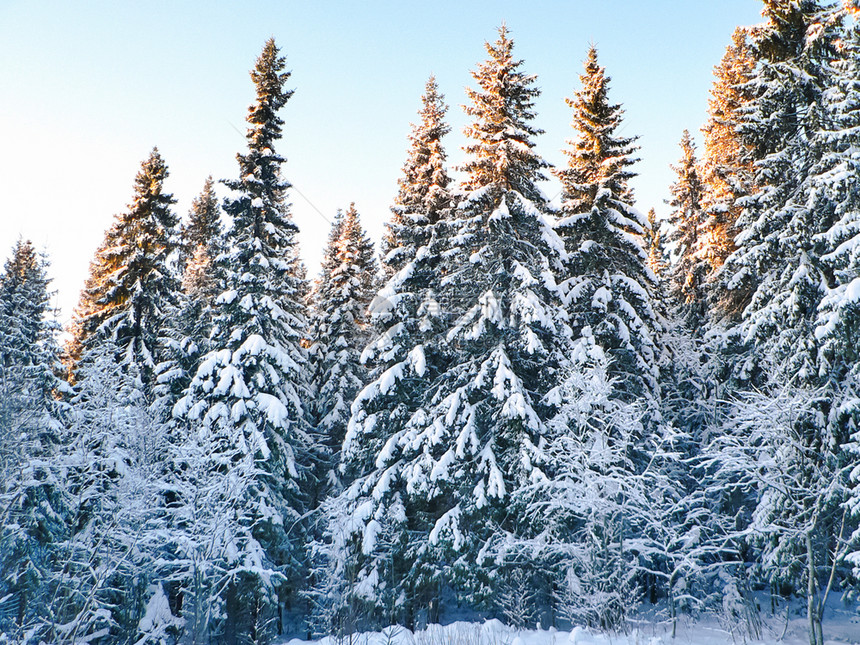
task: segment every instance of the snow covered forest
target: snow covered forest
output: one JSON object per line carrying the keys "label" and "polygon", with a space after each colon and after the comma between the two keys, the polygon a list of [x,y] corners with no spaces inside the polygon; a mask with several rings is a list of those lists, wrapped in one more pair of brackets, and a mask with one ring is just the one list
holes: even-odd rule
{"label": "snow covered forest", "polygon": [[[127,209],[117,215],[96,252],[70,328],[62,335],[51,309],[48,259],[22,238],[11,251],[0,280],[0,643],[265,643],[290,636],[337,638],[398,624],[410,629],[462,619],[496,619],[513,628],[579,628],[618,633],[647,611],[673,626],[685,615],[722,619],[737,640],[761,638],[763,615],[801,605],[811,645],[824,645],[828,607],[837,595],[856,606],[860,585],[860,9],[857,0],[763,0],[763,23],[735,30],[714,75],[701,152],[679,123],[680,149],[668,220],[633,208],[637,138],[624,130],[624,111],[593,45],[568,100],[572,127],[564,167],[551,167],[535,149],[537,78],[517,56],[512,35],[503,24],[472,73],[461,167],[446,166],[447,104],[432,76],[421,98],[379,254],[353,204],[336,214],[318,277],[302,265],[279,144],[291,91],[285,56],[270,38],[251,72],[255,97],[248,110],[246,143],[222,201],[210,177],[184,220],[163,186],[169,167],[156,148],[140,166]],[[550,202],[539,187],[551,175],[562,185],[560,206]]]}

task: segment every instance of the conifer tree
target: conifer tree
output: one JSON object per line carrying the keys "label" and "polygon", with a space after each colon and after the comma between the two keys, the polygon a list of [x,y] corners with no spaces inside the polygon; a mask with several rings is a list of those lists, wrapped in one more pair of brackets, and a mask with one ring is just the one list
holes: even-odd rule
{"label": "conifer tree", "polygon": [[[721,431],[727,442],[735,442],[737,450],[727,450],[716,441],[713,458],[723,464],[746,460],[749,466],[763,453],[777,461],[773,472],[758,473],[764,479],[752,487],[739,483],[739,489],[753,492],[748,501],[756,520],[746,539],[770,565],[763,573],[772,584],[797,583],[806,595],[811,644],[822,643],[821,620],[831,581],[839,579],[838,562],[846,547],[842,525],[848,518],[843,505],[850,492],[847,466],[852,462],[850,428],[856,424],[856,407],[843,403],[854,398],[851,381],[841,367],[830,373],[826,352],[822,352],[817,320],[838,281],[827,261],[844,241],[856,204],[856,179],[843,152],[855,146],[856,128],[849,128],[830,99],[841,93],[839,66],[850,65],[848,51],[840,45],[848,34],[847,9],[834,3],[764,1],[765,23],[756,29],[749,45],[758,63],[748,85],[753,95],[745,107],[739,129],[744,144],[755,157],[754,194],[740,202],[744,208],[738,220],[738,247],[721,269],[722,283],[742,306],[742,318],[732,331],[747,344],[735,366],[735,376],[741,384],[752,383],[749,393],[741,391]],[[748,419],[774,432],[750,434]],[[838,279],[842,285],[851,280],[844,272]]]}
{"label": "conifer tree", "polygon": [[751,46],[760,63],[752,82],[756,97],[747,104],[740,129],[743,140],[757,158],[755,182],[758,189],[747,204],[737,224],[742,230],[737,251],[728,259],[722,271],[724,286],[737,293],[744,307],[744,337],[758,345],[764,344],[777,363],[786,360],[790,373],[809,377],[815,373],[815,349],[811,332],[812,315],[821,296],[820,285],[826,281],[820,265],[821,245],[815,242],[836,223],[834,204],[824,195],[814,194],[818,201],[815,208],[808,202],[816,183],[811,169],[832,144],[817,133],[827,116],[822,94],[830,84],[826,61],[840,58],[834,44],[839,36],[839,18],[834,6],[809,2],[765,2],[764,14],[769,20],[757,30]]}
{"label": "conifer tree", "polygon": [[821,258],[828,281],[827,288],[818,309],[818,317],[815,335],[821,345],[819,356],[819,372],[835,380],[856,383],[860,361],[856,334],[860,326],[857,303],[860,293],[860,211],[858,207],[858,181],[860,166],[854,152],[860,132],[860,35],[856,27],[848,30],[840,46],[840,57],[832,62],[833,81],[825,96],[829,119],[825,127],[825,135],[833,141],[830,153],[815,169],[816,180],[833,196],[837,221],[827,232],[819,236],[817,241],[823,245]]}
{"label": "conifer tree", "polygon": [[350,413],[350,404],[367,379],[366,368],[360,364],[361,351],[368,341],[369,331],[368,308],[376,292],[377,268],[373,247],[362,227],[355,205],[351,204],[345,214],[339,211],[334,223],[323,260],[321,274],[312,295],[314,309],[311,328],[314,386],[313,418],[327,448],[336,465]]}
{"label": "conifer tree", "polygon": [[197,368],[201,356],[207,352],[212,323],[215,299],[223,287],[222,267],[216,262],[223,250],[222,224],[211,175],[206,181],[200,195],[193,200],[187,224],[180,228],[179,259],[182,289],[166,323],[163,338],[165,349],[162,362],[157,366],[159,408],[169,411],[187,387]]}
{"label": "conifer tree", "polygon": [[171,194],[164,192],[164,182],[168,175],[167,165],[155,147],[143,164],[135,179],[133,200],[126,211],[115,218],[95,256],[74,317],[69,353],[73,361],[80,361],[84,353],[105,338],[111,338],[126,362],[139,364],[145,385],[150,388],[154,370],[161,357],[160,335],[167,311],[174,304],[178,285],[170,266],[170,257],[177,245],[176,232],[177,218],[170,208],[175,202]]}
{"label": "conifer tree", "polygon": [[2,464],[18,454],[17,437],[35,434],[32,439],[49,429],[50,419],[57,411],[53,394],[64,386],[56,376],[58,353],[56,337],[59,327],[51,315],[49,284],[46,260],[38,255],[29,240],[18,240],[0,278],[0,389],[0,424],[4,429],[2,442],[12,442],[2,450]]}
{"label": "conifer tree", "polygon": [[29,241],[18,239],[0,277],[0,430],[0,546],[0,624],[0,630],[13,639],[21,639],[45,615],[50,595],[44,583],[52,570],[51,545],[63,539],[63,500],[60,492],[63,477],[51,465],[58,452],[63,421],[68,409],[54,397],[68,394],[68,385],[57,377],[59,354],[56,337],[59,327],[52,316],[46,258],[39,256]]}
{"label": "conifer tree", "polygon": [[451,181],[445,167],[446,156],[441,139],[451,130],[444,120],[448,108],[439,92],[435,77],[431,75],[426,84],[419,113],[420,121],[412,126],[408,156],[402,170],[402,176],[398,181],[398,192],[392,208],[392,218],[386,225],[386,232],[382,244],[383,266],[388,278],[413,260],[418,248],[426,244],[428,228],[442,218],[450,207],[449,185]]}
{"label": "conifer tree", "polygon": [[[383,264],[387,280],[370,305],[371,337],[359,360],[366,365],[370,384],[390,379],[393,374],[401,375],[383,395],[364,400],[361,405],[363,414],[371,416],[377,425],[374,435],[381,439],[398,432],[418,409],[439,361],[443,361],[444,309],[451,305],[441,294],[441,285],[448,268],[444,253],[450,249],[453,226],[441,138],[449,129],[443,119],[446,108],[432,78],[422,99],[421,122],[413,127],[407,161],[404,166],[384,248]],[[317,583],[311,594],[321,633],[340,633],[357,627],[365,615],[368,622],[396,614],[409,624],[423,615],[434,621],[438,616],[439,579],[422,570],[409,570],[414,559],[397,561],[394,546],[399,527],[390,526],[384,538],[391,547],[389,575],[394,580],[413,575],[412,583],[394,586],[374,597],[366,589],[372,568],[363,567],[353,539],[359,527],[354,521],[355,506],[351,484],[370,470],[381,443],[365,440],[361,454],[341,459],[339,476],[348,489],[322,503],[323,534],[311,547]],[[424,364],[414,362],[415,346],[424,350]],[[401,588],[406,601],[394,607]],[[399,507],[395,503],[388,512]]]}
{"label": "conifer tree", "polygon": [[647,215],[648,226],[645,237],[645,249],[647,253],[647,265],[658,280],[663,277],[666,268],[664,243],[660,226],[660,222],[657,221],[655,209],[651,208]]}
{"label": "conifer tree", "polygon": [[220,215],[220,210],[214,188],[214,180],[210,175],[204,183],[202,191],[192,202],[188,220],[180,229],[181,240],[180,247],[180,268],[184,271],[187,264],[199,251],[201,247],[207,250],[211,259],[217,256],[219,242],[222,231]]}
{"label": "conifer tree", "polygon": [[383,240],[382,264],[386,281],[371,304],[371,320],[376,336],[365,350],[362,360],[379,373],[404,360],[409,350],[415,343],[430,342],[438,331],[440,309],[443,305],[438,301],[441,282],[446,271],[443,255],[449,250],[452,231],[452,199],[449,177],[444,163],[447,156],[441,140],[451,130],[443,119],[448,109],[433,77],[430,77],[421,98],[420,123],[412,125],[409,148],[392,209],[392,217]]}
{"label": "conifer tree", "polygon": [[[358,476],[345,498],[344,512],[353,517],[342,538],[356,564],[352,593],[368,599],[376,596],[408,615],[437,619],[442,588],[453,587],[461,600],[499,607],[504,564],[493,558],[494,543],[508,531],[526,530],[521,517],[510,505],[512,492],[539,472],[541,438],[548,407],[543,397],[551,388],[559,364],[565,360],[565,323],[552,276],[559,267],[560,242],[543,216],[549,210],[536,184],[547,165],[534,151],[534,77],[520,71],[506,27],[500,28],[498,41],[486,45],[489,57],[473,74],[480,88],[468,91],[474,103],[465,110],[475,118],[467,133],[474,142],[467,147],[465,193],[459,211],[457,241],[447,256],[441,290],[443,343],[416,342],[399,350],[405,358],[376,374],[376,378],[357,396],[344,445],[343,465]],[[411,405],[398,413],[398,425],[386,423],[392,409],[412,395]],[[522,574],[546,593],[531,565],[525,564]],[[397,605],[401,593],[406,606]]]}
{"label": "conifer tree", "polygon": [[677,166],[671,166],[677,175],[677,182],[670,187],[672,198],[667,204],[673,208],[668,221],[673,228],[667,242],[674,245],[675,262],[672,271],[672,287],[679,301],[686,304],[698,314],[699,318],[704,315],[703,304],[704,295],[703,290],[708,268],[697,257],[699,246],[699,238],[704,220],[702,205],[704,187],[701,181],[699,166],[695,151],[695,144],[691,139],[689,131],[684,130],[680,144],[682,155]]}
{"label": "conifer tree", "polygon": [[[652,293],[655,277],[648,267],[644,245],[649,226],[645,217],[633,208],[633,195],[628,183],[636,149],[634,137],[619,136],[624,110],[608,100],[609,81],[592,45],[588,51],[580,81],[582,85],[567,102],[573,111],[572,125],[575,135],[567,144],[568,166],[555,172],[562,184],[562,206],[556,228],[566,247],[566,262],[559,280],[575,344],[571,363],[555,394],[560,407],[552,425],[554,432],[546,450],[558,455],[574,446],[585,453],[556,461],[558,468],[542,487],[537,487],[529,507],[561,504],[558,518],[548,511],[543,517],[543,529],[554,536],[556,555],[566,552],[580,555],[560,560],[567,576],[558,583],[566,603],[578,617],[605,627],[619,624],[631,599],[634,562],[631,553],[624,545],[643,537],[634,511],[646,498],[641,489],[626,485],[616,494],[606,495],[618,478],[641,484],[656,451],[660,415],[659,366],[662,326]],[[553,500],[560,490],[569,489],[567,482],[589,501],[581,507]],[[594,462],[587,451],[594,446],[613,446],[601,451]],[[570,601],[578,596],[594,598],[594,604]]]}
{"label": "conifer tree", "polygon": [[470,157],[461,168],[467,175],[462,189],[472,191],[491,186],[503,190],[518,191],[525,199],[541,205],[545,199],[535,182],[545,179],[542,171],[550,166],[533,149],[535,144],[531,139],[543,132],[531,123],[535,115],[533,101],[541,92],[533,85],[536,77],[519,71],[523,61],[513,59],[513,41],[508,36],[507,28],[502,24],[499,39],[493,44],[485,44],[490,58],[479,66],[472,74],[480,89],[467,88],[467,94],[472,104],[464,107],[465,113],[475,119],[465,130],[465,134],[474,141],[463,148]]}
{"label": "conifer tree", "polygon": [[244,512],[234,519],[236,541],[222,545],[222,551],[212,555],[215,560],[245,563],[233,569],[222,590],[226,617],[225,638],[232,643],[243,630],[256,632],[258,639],[269,639],[273,627],[263,628],[259,623],[274,617],[279,595],[287,593],[286,581],[299,582],[302,541],[299,520],[306,509],[304,491],[311,474],[316,447],[306,408],[309,392],[307,361],[301,343],[305,330],[305,285],[300,275],[295,225],[284,197],[290,184],[281,178],[280,167],[284,160],[273,148],[281,135],[283,121],[277,114],[293,93],[283,88],[290,75],[273,39],[267,41],[251,73],[257,96],[248,111],[247,152],[238,155],[239,179],[225,182],[234,192],[223,207],[233,223],[226,237],[227,249],[218,261],[223,267],[226,290],[218,296],[209,349],[185,393],[174,408],[174,416],[185,419],[197,429],[195,441],[206,441],[208,469],[245,483],[233,493],[244,500]]}
{"label": "conifer tree", "polygon": [[[747,41],[747,29],[737,27],[721,61],[714,69],[714,81],[708,105],[708,121],[703,128],[705,148],[701,166],[701,179],[704,184],[702,207],[706,215],[697,246],[697,256],[708,265],[710,274],[717,271],[736,247],[734,239],[738,231],[735,224],[742,209],[739,199],[753,192],[753,155],[738,131],[747,103],[752,99],[752,92],[748,84],[751,79],[755,62]],[[738,313],[737,304],[726,298],[727,293],[722,290],[710,298],[721,309],[733,315]]]}
{"label": "conifer tree", "polygon": [[562,184],[562,212],[556,228],[564,242],[568,256],[563,283],[574,333],[593,337],[614,362],[614,369],[623,375],[616,386],[630,400],[643,397],[657,399],[657,351],[660,324],[652,302],[651,291],[654,277],[648,268],[643,238],[649,225],[645,217],[633,208],[633,195],[627,181],[635,175],[628,169],[635,161],[635,138],[619,136],[623,113],[622,106],[608,102],[609,79],[597,60],[597,49],[591,46],[587,55],[584,74],[580,76],[582,86],[567,103],[573,110],[572,126],[576,135],[567,148],[568,166],[555,172]]}

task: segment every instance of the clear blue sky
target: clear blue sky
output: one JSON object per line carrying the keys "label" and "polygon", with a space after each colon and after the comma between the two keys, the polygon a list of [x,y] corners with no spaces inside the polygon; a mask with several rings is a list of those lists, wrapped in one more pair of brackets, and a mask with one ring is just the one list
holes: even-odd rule
{"label": "clear blue sky", "polygon": [[[235,154],[242,149],[245,111],[254,94],[248,74],[266,38],[274,36],[286,57],[295,94],[283,112],[286,133],[279,150],[289,159],[282,172],[302,194],[292,192],[293,213],[301,229],[302,252],[313,276],[329,228],[325,218],[354,201],[374,239],[380,236],[405,155],[408,134],[427,76],[434,72],[451,108],[446,146],[452,166],[462,160],[465,86],[475,86],[469,72],[485,58],[484,41],[495,39],[497,25],[506,20],[525,71],[536,74],[543,93],[538,102],[539,150],[551,163],[564,164],[560,149],[571,133],[565,99],[576,89],[588,43],[594,42],[613,82],[610,98],[626,107],[626,135],[640,135],[641,158],[634,183],[639,209],[664,211],[682,129],[697,133],[704,121],[712,69],[720,59],[734,27],[761,21],[758,0],[434,1],[294,1],[196,2],[172,0],[122,1],[0,0],[0,255],[5,259],[19,234],[48,250],[63,323],[69,319],[94,251],[115,214],[131,200],[133,177],[151,148],[157,144],[172,172],[167,186],[178,198],[177,212],[184,216],[207,175],[228,179],[236,173]],[[550,182],[543,189],[552,198],[558,189]]]}

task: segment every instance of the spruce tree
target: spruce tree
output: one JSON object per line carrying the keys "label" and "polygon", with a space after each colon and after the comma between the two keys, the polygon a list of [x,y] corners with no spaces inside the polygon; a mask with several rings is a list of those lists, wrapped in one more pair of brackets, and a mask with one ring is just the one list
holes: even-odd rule
{"label": "spruce tree", "polygon": [[[737,233],[736,222],[742,209],[740,199],[751,194],[753,190],[753,154],[738,131],[747,103],[752,99],[752,91],[749,84],[755,63],[747,41],[747,29],[737,28],[721,61],[714,69],[714,80],[708,105],[708,120],[703,129],[705,147],[701,167],[701,179],[704,184],[702,207],[706,215],[697,247],[697,255],[708,265],[710,275],[718,270],[736,248],[734,239]],[[721,289],[709,294],[711,302],[721,310],[732,315],[739,313],[738,304],[725,296],[731,295]]]}
{"label": "spruce tree", "polygon": [[[459,600],[492,609],[501,607],[506,565],[492,555],[506,531],[528,530],[521,515],[510,506],[512,493],[540,471],[540,444],[548,407],[543,397],[551,388],[560,363],[565,361],[566,326],[553,279],[562,245],[545,219],[548,208],[537,185],[547,164],[533,151],[535,78],[520,71],[506,27],[500,28],[498,41],[486,45],[489,57],[473,74],[480,88],[468,91],[474,103],[465,110],[476,118],[466,133],[474,140],[467,148],[465,192],[458,211],[458,232],[447,254],[438,298],[443,316],[429,319],[427,326],[441,325],[444,342],[417,342],[397,350],[403,358],[383,371],[357,396],[343,449],[344,467],[357,475],[342,510],[355,518],[340,540],[351,547],[355,566],[353,594],[393,604],[379,609],[437,619],[443,588],[453,588]],[[535,569],[527,562],[520,573],[547,593]],[[398,423],[386,422],[395,409]],[[429,250],[420,250],[415,264]]]}
{"label": "spruce tree", "polygon": [[647,265],[658,280],[663,279],[666,268],[665,253],[663,235],[661,231],[661,224],[657,219],[655,209],[651,208],[647,215],[648,227],[645,233],[645,249],[647,253]]}
{"label": "spruce tree", "polygon": [[143,164],[135,179],[133,199],[126,212],[116,216],[90,266],[90,273],[74,316],[69,353],[74,362],[81,360],[85,352],[107,338],[112,340],[126,363],[138,363],[146,388],[151,387],[155,368],[163,351],[159,339],[167,312],[176,301],[175,295],[179,286],[170,265],[171,256],[177,245],[176,233],[177,219],[171,208],[175,201],[171,194],[164,192],[164,182],[168,175],[167,165],[155,147]]}
{"label": "spruce tree", "polygon": [[[384,244],[383,264],[387,279],[370,305],[370,339],[360,358],[368,371],[369,385],[358,394],[362,415],[373,419],[377,427],[372,437],[362,437],[360,451],[342,456],[339,475],[347,490],[322,504],[323,534],[311,547],[317,584],[311,594],[318,620],[315,627],[323,633],[341,633],[361,625],[363,615],[365,624],[396,616],[408,624],[422,618],[438,620],[440,580],[434,569],[413,568],[414,556],[401,557],[406,547],[398,538],[400,525],[390,524],[384,539],[388,541],[391,566],[386,569],[390,581],[411,577],[411,582],[387,586],[384,592],[367,584],[373,577],[373,567],[365,567],[354,540],[359,526],[354,523],[356,480],[373,470],[374,459],[384,440],[400,430],[420,406],[431,376],[438,371],[437,363],[444,361],[444,313],[450,305],[440,291],[447,268],[446,252],[450,249],[453,230],[447,174],[443,166],[446,155],[440,140],[449,129],[443,119],[446,108],[432,78],[422,99],[421,122],[413,126],[407,158]],[[369,396],[381,381],[392,381],[383,393]],[[356,430],[351,418],[347,427],[347,437]],[[423,351],[424,363],[413,360],[418,351]],[[346,444],[355,450],[355,438],[348,438]],[[395,503],[383,513],[396,513]],[[396,604],[402,590],[405,601]]]}
{"label": "spruce tree", "polygon": [[37,253],[30,242],[18,239],[0,277],[0,435],[0,578],[0,630],[13,640],[20,639],[37,625],[49,608],[50,592],[44,582],[52,570],[53,545],[64,538],[62,484],[62,473],[52,465],[58,453],[67,406],[54,397],[68,395],[68,385],[58,378],[59,354],[56,337],[59,328],[51,310],[47,261]]}
{"label": "spruce tree", "polygon": [[831,62],[832,83],[824,95],[829,115],[823,134],[831,143],[829,151],[816,166],[813,173],[817,187],[831,195],[837,220],[830,229],[816,237],[816,241],[822,245],[821,259],[827,279],[827,288],[818,309],[818,317],[815,335],[820,344],[819,359],[819,373],[835,380],[850,382],[856,378],[860,358],[856,334],[860,324],[857,305],[860,268],[860,191],[858,184],[858,158],[853,154],[860,136],[860,34],[856,26],[848,29],[840,45],[840,57]]}
{"label": "spruce tree", "polygon": [[309,393],[307,360],[301,344],[305,331],[305,284],[299,273],[297,230],[284,197],[290,184],[281,178],[280,167],[284,160],[275,150],[284,124],[278,113],[293,93],[284,87],[290,75],[273,39],[267,41],[251,73],[257,96],[248,111],[247,152],[238,155],[239,179],[224,182],[234,191],[223,207],[233,223],[226,237],[227,250],[218,260],[224,271],[225,291],[217,297],[210,347],[185,393],[174,408],[174,415],[184,419],[196,429],[194,441],[204,441],[209,469],[242,484],[233,494],[244,500],[244,513],[234,517],[236,541],[224,544],[213,560],[245,563],[232,568],[221,597],[226,611],[225,638],[232,643],[244,629],[264,640],[272,636],[272,619],[283,595],[301,579],[302,538],[300,520],[306,509],[305,490],[310,480],[316,448],[306,409]]}
{"label": "spruce tree", "polygon": [[29,240],[18,240],[0,278],[0,404],[0,424],[4,429],[2,440],[5,444],[0,459],[3,463],[14,460],[18,452],[17,439],[26,436],[37,441],[40,434],[48,431],[57,409],[53,394],[64,387],[56,375],[58,356],[56,337],[59,328],[50,306],[49,280],[47,276],[47,261],[38,254]]}
{"label": "spruce tree", "polygon": [[671,166],[677,175],[677,181],[669,188],[673,198],[666,203],[673,209],[668,220],[673,229],[666,242],[674,245],[675,262],[672,268],[672,288],[678,300],[687,305],[689,310],[701,320],[704,315],[704,283],[707,277],[708,267],[697,257],[700,245],[699,240],[704,222],[704,213],[702,207],[704,187],[700,178],[699,162],[696,157],[695,144],[691,139],[689,131],[684,130],[680,144],[682,155],[677,166]]}
{"label": "spruce tree", "polygon": [[[825,570],[839,577],[838,562],[846,547],[842,526],[847,518],[843,504],[850,495],[851,427],[856,424],[856,407],[843,405],[853,386],[841,367],[832,373],[817,329],[820,312],[827,308],[825,298],[838,284],[829,261],[847,232],[845,216],[856,209],[856,178],[847,170],[845,152],[855,146],[853,133],[831,99],[841,92],[839,66],[850,65],[850,48],[841,47],[851,23],[847,8],[830,3],[765,0],[765,23],[756,29],[749,43],[757,64],[748,84],[753,96],[745,105],[738,132],[755,159],[754,193],[740,202],[738,247],[721,269],[721,281],[742,309],[742,318],[731,331],[747,345],[733,367],[738,384],[750,391],[741,391],[721,431],[725,442],[733,441],[738,448],[731,452],[715,441],[714,458],[722,464],[743,461],[750,466],[759,454],[770,454],[777,464],[751,487],[741,482],[738,489],[752,492],[747,502],[756,521],[747,535],[747,544],[756,546],[769,566],[762,573],[773,585],[798,583],[806,597],[811,643],[822,643],[822,610],[830,588]],[[771,428],[772,433],[749,433],[750,420]],[[838,279],[843,285],[848,277],[843,273]]]}
{"label": "spruce tree", "polygon": [[220,216],[220,210],[214,188],[214,180],[210,175],[204,183],[202,191],[192,202],[188,220],[180,229],[181,240],[180,247],[180,268],[184,270],[190,260],[198,253],[201,247],[207,250],[210,257],[214,259],[218,251],[218,244],[222,231],[222,226]]}
{"label": "spruce tree", "polygon": [[[633,195],[628,182],[634,175],[630,168],[635,162],[635,137],[620,137],[624,109],[609,100],[609,79],[598,60],[595,46],[589,47],[579,88],[567,102],[573,111],[572,126],[575,136],[567,144],[568,166],[555,172],[562,184],[562,206],[556,228],[565,245],[567,258],[559,281],[570,322],[574,347],[571,365],[566,371],[556,394],[560,407],[552,425],[554,431],[547,448],[554,454],[575,450],[567,459],[554,459],[558,467],[544,486],[537,488],[536,502],[564,508],[557,516],[548,511],[544,518],[544,530],[555,536],[557,557],[565,546],[581,555],[561,563],[567,577],[558,584],[569,613],[605,627],[617,626],[623,620],[633,592],[635,560],[625,545],[644,538],[638,510],[647,497],[643,488],[646,471],[652,467],[660,440],[659,352],[662,346],[662,323],[652,291],[656,278],[648,267],[644,244],[650,227],[646,218],[633,207]],[[590,500],[583,508],[569,502],[578,490]],[[626,482],[617,494],[606,494],[619,479]],[[555,499],[564,488],[573,494]],[[601,447],[597,455],[589,454],[593,447]]]}
{"label": "spruce tree", "polygon": [[448,108],[439,92],[435,77],[431,75],[426,84],[419,113],[420,121],[412,126],[408,156],[398,183],[398,192],[392,208],[392,218],[386,225],[386,232],[382,242],[382,258],[386,276],[390,277],[414,259],[417,249],[426,244],[428,228],[444,217],[450,206],[449,184],[450,180],[445,167],[446,156],[441,139],[451,130],[444,120]]}
{"label": "spruce tree", "polygon": [[467,96],[473,104],[464,106],[465,113],[475,119],[465,130],[465,134],[474,141],[463,148],[470,158],[459,168],[467,174],[462,189],[472,191],[491,186],[504,190],[517,191],[527,200],[539,205],[543,203],[544,197],[535,182],[545,179],[543,171],[550,166],[533,149],[535,145],[532,139],[543,132],[531,123],[535,115],[533,101],[541,92],[533,85],[536,77],[519,71],[523,61],[513,59],[513,41],[508,36],[507,28],[503,25],[499,31],[499,39],[493,44],[485,44],[490,57],[472,74],[480,89],[467,88]]}
{"label": "spruce tree", "polygon": [[217,261],[224,248],[219,208],[214,190],[214,184],[210,175],[200,195],[193,200],[187,223],[180,228],[179,261],[181,272],[181,291],[166,323],[163,338],[165,349],[162,362],[157,366],[159,408],[169,411],[187,387],[197,368],[201,356],[207,352],[213,317],[215,299],[222,289],[223,272]]}
{"label": "spruce tree", "polygon": [[[335,465],[339,460],[339,454],[350,413],[350,404],[367,379],[366,368],[360,362],[361,352],[369,339],[368,307],[376,293],[377,281],[377,268],[373,247],[361,225],[359,214],[352,203],[345,213],[339,211],[334,223],[323,260],[321,274],[312,294],[313,310],[311,329],[312,344],[311,349],[314,387],[313,418]],[[334,470],[324,476],[334,480],[327,482],[327,487],[336,481]]]}
{"label": "spruce tree", "polygon": [[592,45],[587,53],[585,72],[580,78],[582,86],[567,103],[573,110],[572,126],[576,135],[567,148],[568,166],[555,172],[562,184],[562,212],[555,228],[564,242],[568,256],[562,283],[574,333],[585,338],[592,336],[614,362],[613,368],[620,376],[616,388],[629,400],[644,398],[656,402],[658,375],[657,359],[660,325],[651,294],[654,277],[647,265],[643,239],[648,229],[647,219],[633,207],[633,195],[627,181],[635,175],[628,169],[635,161],[635,137],[621,137],[617,132],[622,125],[623,110],[620,105],[610,103],[608,96],[609,79],[597,60],[597,50]]}
{"label": "spruce tree", "polygon": [[763,12],[769,20],[756,31],[756,36],[750,44],[760,64],[751,82],[756,96],[745,107],[743,120],[739,127],[743,141],[756,157],[755,194],[742,202],[746,205],[737,223],[741,230],[737,248],[721,271],[724,287],[735,292],[743,306],[743,337],[765,348],[777,364],[786,361],[788,372],[806,377],[815,374],[816,351],[811,332],[813,313],[821,297],[820,285],[827,281],[820,264],[822,235],[834,225],[836,218],[833,201],[814,191],[813,166],[828,153],[831,144],[820,130],[828,118],[823,94],[831,82],[826,62],[840,57],[834,46],[840,32],[838,15],[833,5],[768,1]]}

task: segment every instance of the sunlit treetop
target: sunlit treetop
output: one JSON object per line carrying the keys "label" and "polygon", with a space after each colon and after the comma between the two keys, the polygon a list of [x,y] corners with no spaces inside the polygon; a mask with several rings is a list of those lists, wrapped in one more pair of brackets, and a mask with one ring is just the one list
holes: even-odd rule
{"label": "sunlit treetop", "polygon": [[463,187],[469,191],[493,186],[505,191],[512,190],[535,202],[541,201],[541,194],[535,183],[547,179],[542,171],[550,166],[533,149],[535,144],[532,138],[544,132],[531,124],[535,117],[534,102],[541,90],[534,86],[536,76],[519,71],[524,61],[513,58],[513,40],[509,37],[507,27],[503,24],[499,29],[499,37],[493,44],[485,43],[489,58],[480,63],[472,75],[479,85],[478,89],[467,88],[467,94],[472,104],[463,107],[467,115],[474,117],[474,122],[463,131],[473,141],[463,149],[472,158],[460,167],[468,174]]}

